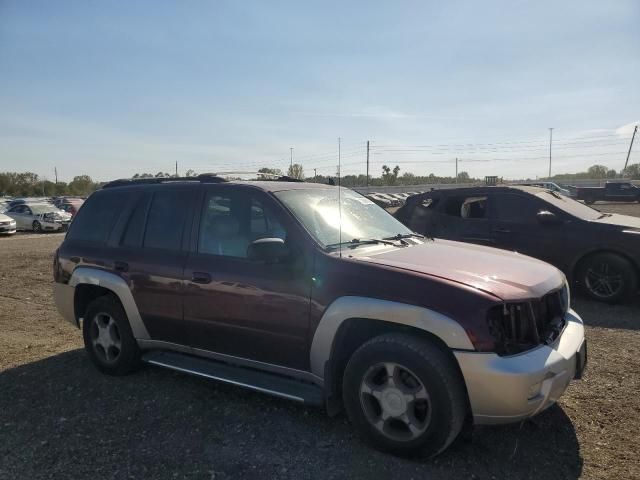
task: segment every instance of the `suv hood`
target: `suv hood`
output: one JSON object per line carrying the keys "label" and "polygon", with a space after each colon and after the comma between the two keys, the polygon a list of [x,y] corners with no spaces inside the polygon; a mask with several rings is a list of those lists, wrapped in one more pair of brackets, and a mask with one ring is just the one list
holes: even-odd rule
{"label": "suv hood", "polygon": [[561,287],[565,280],[564,275],[555,267],[542,261],[513,252],[466,243],[438,239],[409,247],[377,248],[363,250],[361,255],[355,254],[353,258],[361,261],[398,268],[413,272],[439,277],[479,289],[506,301],[541,297],[550,291]]}

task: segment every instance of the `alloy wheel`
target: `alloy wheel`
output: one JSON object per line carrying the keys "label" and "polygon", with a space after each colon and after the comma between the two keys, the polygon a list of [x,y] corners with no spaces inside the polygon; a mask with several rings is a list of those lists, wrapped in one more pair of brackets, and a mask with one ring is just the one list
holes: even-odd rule
{"label": "alloy wheel", "polygon": [[612,297],[618,294],[624,286],[623,274],[608,263],[603,262],[591,266],[586,270],[585,277],[586,288],[595,296],[604,299]]}
{"label": "alloy wheel", "polygon": [[121,353],[122,343],[120,333],[117,325],[115,321],[109,314],[103,313],[99,313],[93,317],[90,327],[90,337],[94,351],[100,360],[108,364],[112,364],[117,361]]}
{"label": "alloy wheel", "polygon": [[41,233],[42,231],[42,227],[39,221],[34,221],[33,226],[33,231],[37,233]]}
{"label": "alloy wheel", "polygon": [[363,377],[360,388],[360,401],[366,417],[370,424],[386,437],[398,441],[410,441],[420,436],[428,427],[431,421],[431,403],[429,395],[424,385],[416,375],[407,368],[392,362],[384,362],[372,366]]}

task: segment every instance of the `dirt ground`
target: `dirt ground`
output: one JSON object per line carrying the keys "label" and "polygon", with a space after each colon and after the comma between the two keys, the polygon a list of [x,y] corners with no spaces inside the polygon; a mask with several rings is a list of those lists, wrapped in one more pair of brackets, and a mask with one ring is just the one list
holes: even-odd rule
{"label": "dirt ground", "polygon": [[[589,365],[584,379],[573,383],[558,404],[529,421],[515,426],[476,428],[471,442],[459,441],[434,461],[402,459],[376,452],[358,442],[344,416],[329,418],[320,410],[209,381],[150,367],[122,379],[100,375],[89,363],[81,348],[81,333],[60,319],[51,296],[51,254],[63,237],[58,234],[0,238],[0,479],[74,478],[109,479],[333,478],[472,479],[540,478],[640,479],[640,462],[637,451],[640,440],[640,300],[620,306],[608,306],[573,297],[574,308],[584,317],[589,345]],[[600,210],[640,215],[639,205],[596,205]]]}

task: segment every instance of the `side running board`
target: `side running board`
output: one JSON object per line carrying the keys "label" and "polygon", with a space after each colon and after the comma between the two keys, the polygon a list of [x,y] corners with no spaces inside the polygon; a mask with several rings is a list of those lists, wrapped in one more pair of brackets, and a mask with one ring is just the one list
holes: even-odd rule
{"label": "side running board", "polygon": [[270,373],[234,366],[216,361],[179,353],[164,351],[152,351],[142,355],[142,361],[151,364],[194,375],[211,379],[299,402],[320,407],[324,404],[323,392],[321,388],[312,384]]}

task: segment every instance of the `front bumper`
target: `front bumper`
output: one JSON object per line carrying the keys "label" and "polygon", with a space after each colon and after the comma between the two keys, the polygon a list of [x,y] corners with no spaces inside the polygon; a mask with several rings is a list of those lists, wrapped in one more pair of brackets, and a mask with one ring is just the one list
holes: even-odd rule
{"label": "front bumper", "polygon": [[493,353],[467,352],[455,351],[466,384],[475,424],[496,424],[516,422],[531,417],[555,403],[566,389],[572,379],[581,375],[586,359],[586,343],[582,319],[573,310],[569,310],[566,318],[567,323],[561,335],[552,345],[542,345],[531,351],[503,358]]}

